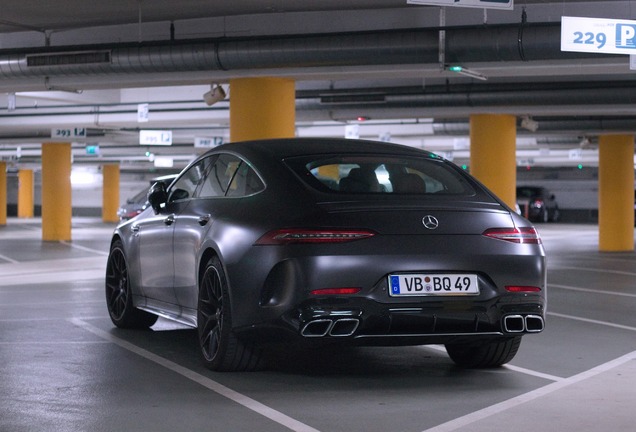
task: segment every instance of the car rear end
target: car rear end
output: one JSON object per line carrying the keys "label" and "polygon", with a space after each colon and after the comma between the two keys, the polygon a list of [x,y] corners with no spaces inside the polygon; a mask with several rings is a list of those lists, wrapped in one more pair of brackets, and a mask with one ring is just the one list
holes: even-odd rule
{"label": "car rear end", "polygon": [[[270,269],[260,288],[260,323],[249,328],[284,328],[306,340],[342,341],[364,344],[403,344],[448,343],[540,332],[543,328],[546,299],[545,257],[539,236],[533,228],[457,167],[431,154],[421,152],[414,156],[376,155],[326,155],[292,158],[284,161],[305,185],[316,206],[302,217],[267,232],[255,244],[248,259],[264,261]],[[368,190],[344,181],[355,168],[372,169],[380,187],[374,181]],[[424,187],[404,181],[402,174],[416,174],[425,183]]]}

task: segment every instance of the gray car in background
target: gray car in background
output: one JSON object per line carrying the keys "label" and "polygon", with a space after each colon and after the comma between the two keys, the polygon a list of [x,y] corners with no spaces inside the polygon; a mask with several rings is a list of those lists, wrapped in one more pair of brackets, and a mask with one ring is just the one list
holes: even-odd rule
{"label": "gray car in background", "polygon": [[234,143],[216,147],[193,161],[167,189],[163,183],[154,184],[149,194],[150,206],[135,218],[118,225],[112,238],[105,285],[107,307],[114,325],[124,328],[151,327],[160,315],[197,329],[198,349],[207,368],[225,371],[252,370],[262,366],[264,346],[272,345],[282,349],[301,349],[305,346],[341,345],[400,345],[443,344],[453,362],[466,367],[494,367],[513,359],[524,335],[543,331],[546,300],[546,261],[540,237],[530,223],[507,206],[462,169],[430,152],[399,145],[358,140],[305,138]]}

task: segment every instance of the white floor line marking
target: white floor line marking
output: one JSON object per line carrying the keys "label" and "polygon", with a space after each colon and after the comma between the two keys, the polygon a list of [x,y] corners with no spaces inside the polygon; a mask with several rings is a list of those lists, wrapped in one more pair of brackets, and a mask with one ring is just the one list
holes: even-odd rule
{"label": "white floor line marking", "polygon": [[547,315],[579,321],[596,324],[626,330],[632,331],[636,331],[636,327],[627,326],[619,324],[604,321],[596,320],[580,317],[552,312],[548,312]]}
{"label": "white floor line marking", "polygon": [[18,261],[3,255],[0,255],[0,259],[4,260],[10,263],[16,264],[20,262]]}
{"label": "white floor line marking", "polygon": [[104,340],[100,341],[30,341],[26,342],[20,341],[13,342],[9,341],[0,341],[0,346],[27,346],[31,345],[35,346],[50,345],[79,345],[102,344],[108,344],[111,342]]}
{"label": "white floor line marking", "polygon": [[636,293],[625,293],[614,291],[608,291],[596,289],[582,288],[564,285],[552,284],[548,284],[548,288],[553,288],[569,290],[583,292],[588,292],[598,294],[603,294],[620,296],[631,297],[636,297]]}
{"label": "white floor line marking", "polygon": [[67,301],[45,302],[35,302],[13,303],[6,303],[0,304],[0,307],[6,307],[10,308],[21,307],[33,307],[53,305],[72,305],[76,304],[80,305],[87,304],[97,304],[104,303],[104,300],[89,300],[91,301],[83,300],[71,300]]}
{"label": "white floor line marking", "polygon": [[66,241],[60,241],[59,243],[63,244],[72,248],[73,248],[89,252],[94,253],[105,256],[109,255],[108,254],[108,252],[102,250],[98,250],[86,247]]}
{"label": "white floor line marking", "polygon": [[423,432],[451,432],[456,430],[523,404],[548,395],[571,385],[573,385],[620,366],[629,361],[636,360],[636,350],[625,355],[573,376],[547,385],[532,391],[471,413],[426,430]]}
{"label": "white floor line marking", "polygon": [[540,372],[525,368],[508,364],[506,364],[501,367],[520,373],[540,378],[551,381],[558,382],[564,380],[565,378],[553,375]]}
{"label": "white floor line marking", "polygon": [[[526,374],[532,376],[537,377],[551,381],[560,381],[564,379],[564,378],[540,372],[508,364],[502,366],[505,368],[516,372]],[[446,348],[442,345],[424,345],[420,347],[425,349],[429,349],[441,352],[446,353]]]}
{"label": "white floor line marking", "polygon": [[139,347],[116,337],[77,318],[68,319],[73,324],[97,336],[162,366],[191,380],[273,421],[294,431],[301,432],[319,432],[319,431],[261,403],[249,397],[235,391],[213,380]]}
{"label": "white floor line marking", "polygon": [[583,271],[596,272],[606,274],[610,273],[612,274],[632,276],[636,276],[636,272],[631,272],[615,270],[606,269],[598,268],[583,267],[569,266],[556,266],[552,267],[548,266],[548,270],[554,270],[559,269],[572,270]]}

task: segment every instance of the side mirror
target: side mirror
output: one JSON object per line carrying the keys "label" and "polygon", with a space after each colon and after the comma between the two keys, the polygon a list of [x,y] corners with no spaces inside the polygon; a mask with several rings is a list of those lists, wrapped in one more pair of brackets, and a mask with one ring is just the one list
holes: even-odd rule
{"label": "side mirror", "polygon": [[157,182],[151,186],[148,193],[147,198],[155,213],[156,214],[160,212],[162,206],[167,202],[168,196],[166,191],[165,186],[162,182]]}

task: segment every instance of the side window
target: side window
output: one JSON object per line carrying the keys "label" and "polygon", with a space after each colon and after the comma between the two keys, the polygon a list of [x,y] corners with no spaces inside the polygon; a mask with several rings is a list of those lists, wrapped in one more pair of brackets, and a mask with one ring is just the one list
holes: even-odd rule
{"label": "side window", "polygon": [[186,172],[182,174],[176,182],[171,188],[169,192],[169,202],[192,198],[198,185],[204,177],[206,164],[210,162],[208,157],[191,166]]}
{"label": "side window", "polygon": [[199,192],[199,197],[204,198],[229,196],[230,197],[239,197],[253,194],[263,189],[264,185],[254,170],[245,162],[233,155],[227,154],[221,154],[211,168]]}
{"label": "side window", "polygon": [[246,162],[242,161],[238,168],[227,192],[226,196],[236,197],[252,195],[264,189],[264,185],[259,177],[256,173]]}
{"label": "side window", "polygon": [[241,160],[233,155],[225,154],[221,154],[216,160],[216,162],[212,165],[199,193],[199,197],[203,198],[216,197],[221,197],[225,196],[228,186],[240,164]]}

